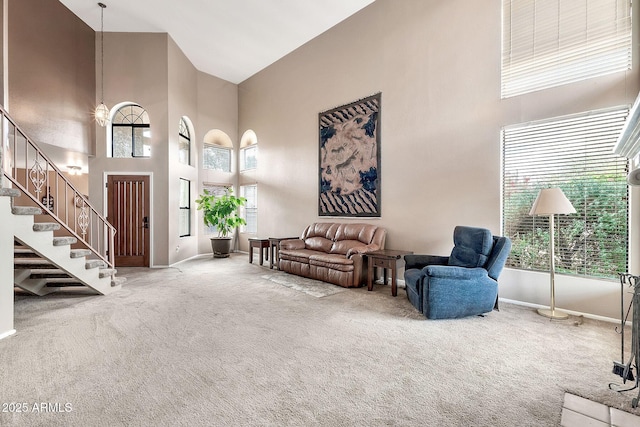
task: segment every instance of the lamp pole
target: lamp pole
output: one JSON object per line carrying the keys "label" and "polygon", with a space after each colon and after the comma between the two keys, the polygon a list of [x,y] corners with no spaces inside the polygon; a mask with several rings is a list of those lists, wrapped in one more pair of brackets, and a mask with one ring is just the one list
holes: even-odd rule
{"label": "lamp pole", "polygon": [[554,223],[554,214],[549,214],[550,238],[550,295],[551,293],[550,302],[550,309],[539,309],[537,310],[540,315],[554,319],[564,320],[568,318],[568,314],[555,310],[555,255],[555,241],[554,232],[555,228]]}

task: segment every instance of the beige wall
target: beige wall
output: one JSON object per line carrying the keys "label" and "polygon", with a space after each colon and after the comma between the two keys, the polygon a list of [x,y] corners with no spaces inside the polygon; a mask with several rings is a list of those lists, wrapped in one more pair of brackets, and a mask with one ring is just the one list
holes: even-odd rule
{"label": "beige wall", "polygon": [[[227,185],[237,186],[237,168],[232,164],[232,171],[228,173],[202,169],[203,138],[210,130],[219,130],[228,135],[237,150],[239,145],[238,124],[238,89],[237,85],[202,72],[198,72],[198,128],[196,144],[198,155],[199,180],[197,194],[201,194],[203,183]],[[211,253],[210,237],[202,233],[204,229],[202,212],[197,211],[195,219],[198,229],[198,253]]]}
{"label": "beige wall", "polygon": [[[197,124],[197,99],[198,87],[197,70],[169,36],[168,41],[168,103],[169,109],[168,132],[168,204],[168,263],[171,264],[198,254],[197,233],[200,227],[196,220],[195,200],[198,192],[198,171],[196,167],[199,163],[200,157],[195,142],[203,135],[200,130],[192,129],[193,135],[191,135],[193,148],[191,152],[191,165],[182,164],[178,160],[178,127],[180,118],[186,116],[191,124]],[[179,178],[190,180],[191,194],[191,235],[187,237],[179,237],[178,225],[179,203]]]}
{"label": "beige wall", "polygon": [[[132,102],[141,105],[149,114],[151,134],[151,157],[134,159],[110,158],[106,157],[108,127],[102,128],[96,125],[97,131],[95,157],[90,159],[90,200],[106,215],[105,196],[105,174],[138,174],[150,176],[151,196],[151,265],[168,265],[169,261],[168,251],[169,245],[168,224],[169,218],[168,155],[168,56],[167,52],[168,34],[154,33],[104,33],[104,56],[105,62],[104,101],[111,110],[118,104],[125,102]],[[100,58],[96,54],[96,68],[100,65]]]}
{"label": "beige wall", "polygon": [[[633,102],[638,92],[638,66],[631,71],[504,100],[500,99],[501,2],[497,0],[453,0],[444,2],[433,0],[378,0],[368,7],[239,85],[239,133],[251,127],[258,135],[260,154],[258,172],[258,236],[298,235],[305,225],[314,221],[331,219],[317,216],[318,174],[318,113],[381,91],[382,217],[368,221],[388,229],[387,248],[412,250],[417,253],[448,254],[452,246],[452,229],[459,224],[487,227],[499,235],[501,228],[500,200],[501,166],[500,129],[506,125]],[[558,290],[557,306],[607,317],[619,315],[619,284],[567,279],[566,289]],[[536,304],[549,305],[549,276],[517,272],[504,275],[500,285],[501,297]]]}
{"label": "beige wall", "polygon": [[8,2],[8,56],[9,112],[31,139],[38,143],[45,143],[90,155],[95,132],[91,118],[96,95],[94,31],[58,1],[21,0]]}

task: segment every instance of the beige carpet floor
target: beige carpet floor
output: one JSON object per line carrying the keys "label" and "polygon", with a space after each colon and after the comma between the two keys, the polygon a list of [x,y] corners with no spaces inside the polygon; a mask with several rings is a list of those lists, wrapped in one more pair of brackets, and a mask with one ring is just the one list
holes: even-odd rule
{"label": "beige carpet floor", "polygon": [[120,269],[128,280],[120,291],[105,297],[76,292],[61,292],[40,298],[16,293],[16,335],[0,341],[0,426],[501,426],[558,426],[565,390],[629,411],[634,392],[619,394],[608,389],[608,383],[620,380],[611,373],[612,361],[619,357],[619,337],[611,324],[587,320],[551,321],[536,314],[532,309],[506,304],[488,316],[429,322],[413,309],[401,288],[394,299],[388,286],[376,285],[375,290],[334,288],[335,292],[317,292],[318,286],[334,287],[307,281],[247,262],[246,255],[237,254],[228,259],[199,258],[168,269]]}

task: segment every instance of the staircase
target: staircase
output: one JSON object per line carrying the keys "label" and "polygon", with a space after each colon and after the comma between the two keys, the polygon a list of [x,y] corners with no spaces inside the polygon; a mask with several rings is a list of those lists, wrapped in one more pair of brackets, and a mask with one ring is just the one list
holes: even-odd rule
{"label": "staircase", "polygon": [[89,288],[99,294],[106,295],[121,288],[122,279],[115,277],[116,269],[108,267],[104,260],[88,258],[94,253],[88,249],[71,249],[71,245],[78,243],[74,236],[54,236],[54,232],[62,229],[59,223],[35,223],[34,216],[43,214],[42,208],[27,206],[14,206],[13,199],[21,194],[17,189],[0,188],[0,219],[4,230],[12,230],[14,237],[14,285],[34,295],[42,296],[59,290],[66,287],[82,287]]}
{"label": "staircase", "polygon": [[[7,298],[8,286],[16,286],[32,294],[42,296],[66,287],[86,287],[103,296],[119,289],[123,280],[115,279],[114,256],[114,238],[116,230],[89,201],[88,197],[78,190],[40,148],[15,122],[4,109],[0,106],[0,134],[4,143],[0,144],[0,237],[3,260],[11,254],[10,244],[13,239],[13,284],[10,283],[10,275],[4,262],[0,277],[0,293]],[[4,312],[14,306],[4,307],[0,300],[0,307]],[[0,324],[0,338],[7,327]],[[1,323],[11,323],[4,319]]]}

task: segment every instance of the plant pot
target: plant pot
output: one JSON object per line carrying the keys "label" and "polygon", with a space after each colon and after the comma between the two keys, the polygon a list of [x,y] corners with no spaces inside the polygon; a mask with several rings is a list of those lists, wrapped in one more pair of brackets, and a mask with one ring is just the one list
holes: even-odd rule
{"label": "plant pot", "polygon": [[231,243],[232,237],[214,237],[210,239],[213,252],[213,258],[224,258],[229,257],[231,248]]}

